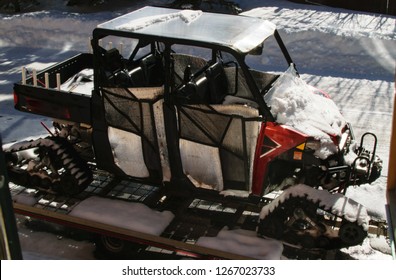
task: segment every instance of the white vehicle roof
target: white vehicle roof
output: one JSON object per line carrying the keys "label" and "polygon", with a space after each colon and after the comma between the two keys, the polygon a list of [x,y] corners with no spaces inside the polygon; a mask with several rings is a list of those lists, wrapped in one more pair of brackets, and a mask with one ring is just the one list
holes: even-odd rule
{"label": "white vehicle roof", "polygon": [[242,53],[246,53],[258,47],[263,41],[274,33],[276,26],[267,20],[252,17],[222,14],[209,13],[195,10],[180,10],[147,6],[135,11],[98,25],[97,28],[118,32],[124,32],[167,39],[194,41],[207,44],[213,44],[231,48]]}

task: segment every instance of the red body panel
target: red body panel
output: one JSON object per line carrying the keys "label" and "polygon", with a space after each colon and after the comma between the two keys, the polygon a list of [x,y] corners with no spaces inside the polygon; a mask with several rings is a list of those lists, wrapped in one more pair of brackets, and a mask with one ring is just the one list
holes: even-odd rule
{"label": "red body panel", "polygon": [[25,110],[32,113],[41,115],[54,117],[66,120],[70,120],[71,116],[68,107],[58,104],[50,102],[45,100],[41,100],[29,97],[25,97],[23,96],[19,97],[14,93],[14,102],[16,107],[24,106]]}
{"label": "red body panel", "polygon": [[262,127],[258,139],[255,155],[252,188],[252,194],[260,196],[264,193],[263,186],[264,180],[267,175],[269,163],[275,158],[281,154],[303,143],[307,140],[307,136],[288,127],[271,122],[267,122]]}

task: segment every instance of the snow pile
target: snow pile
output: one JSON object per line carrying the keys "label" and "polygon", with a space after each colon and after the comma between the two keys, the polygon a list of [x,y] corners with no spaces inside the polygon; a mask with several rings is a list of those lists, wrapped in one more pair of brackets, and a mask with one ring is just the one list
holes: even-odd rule
{"label": "snow pile", "polygon": [[162,15],[158,16],[154,16],[144,17],[127,23],[119,26],[118,25],[117,29],[124,30],[132,31],[132,32],[157,24],[165,22],[176,19],[181,19],[184,23],[189,24],[194,21],[202,15],[202,11],[198,10],[183,10],[183,11]]}
{"label": "snow pile", "polygon": [[249,196],[249,191],[241,190],[236,190],[226,189],[228,190],[223,190],[219,193],[222,195],[226,197],[229,196],[241,197],[248,198]]}
{"label": "snow pile", "polygon": [[196,244],[205,247],[215,249],[253,258],[255,259],[278,260],[281,258],[283,250],[283,246],[281,242],[270,239],[265,239],[257,237],[255,232],[240,229],[232,230],[222,229],[216,237],[200,237]]}
{"label": "snow pile", "polygon": [[343,217],[350,222],[356,222],[366,230],[368,230],[369,222],[369,217],[364,206],[351,199],[346,197],[343,195],[338,193],[332,194],[325,190],[320,190],[304,185],[300,184],[287,189],[270,204],[263,207],[260,213],[260,219],[264,219],[268,215],[273,212],[276,207],[291,197],[305,197],[309,200],[315,203],[319,202],[319,207],[326,211],[338,216]]}
{"label": "snow pile", "polygon": [[60,86],[60,89],[65,91],[90,95],[93,88],[93,69],[84,69],[81,71],[73,76]]}
{"label": "snow pile", "polygon": [[69,215],[114,226],[140,232],[159,236],[172,220],[174,216],[171,212],[167,211],[159,212],[151,209],[145,205],[140,203],[135,203],[92,196],[78,204],[70,213]]}
{"label": "snow pile", "polygon": [[314,154],[323,159],[336,152],[337,152],[337,147],[333,142],[330,136],[341,136],[342,128],[346,126],[346,121],[341,114],[333,101],[325,96],[315,93],[303,80],[299,78],[293,65],[288,70],[279,77],[272,88],[265,94],[264,99],[271,108],[271,113],[274,115],[277,122],[283,124],[291,126],[297,130],[309,136],[313,137],[321,142],[321,147]]}
{"label": "snow pile", "polygon": [[22,192],[12,197],[14,203],[24,204],[25,205],[32,206],[36,204],[38,200],[36,196],[35,198],[35,193],[33,192],[28,193],[24,192]]}
{"label": "snow pile", "polygon": [[369,235],[370,246],[374,249],[385,254],[391,255],[392,254],[390,244],[389,245],[390,241],[386,236]]}
{"label": "snow pile", "polygon": [[385,220],[387,216],[386,215],[386,209],[384,201],[385,197],[386,189],[386,184],[387,178],[384,176],[382,176],[376,180],[375,184],[365,184],[360,186],[356,188],[348,188],[347,192],[347,196],[352,198],[360,203],[365,206],[370,216],[376,219],[381,219]]}
{"label": "snow pile", "polygon": [[[369,235],[369,238],[364,239],[363,244],[359,245],[341,249],[341,251],[349,256],[354,259],[365,260],[393,260],[390,252],[390,247],[386,240],[382,237],[377,236]],[[379,243],[383,243],[379,246],[383,247],[379,251],[375,240],[378,240]],[[384,253],[385,250],[388,253]]]}

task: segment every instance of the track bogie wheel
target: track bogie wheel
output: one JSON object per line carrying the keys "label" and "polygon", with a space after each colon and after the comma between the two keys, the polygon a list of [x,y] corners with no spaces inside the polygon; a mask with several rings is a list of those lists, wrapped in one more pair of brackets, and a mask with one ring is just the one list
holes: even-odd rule
{"label": "track bogie wheel", "polygon": [[344,242],[346,245],[351,246],[361,244],[366,237],[367,233],[362,227],[355,223],[350,222],[346,222],[341,225],[341,226],[339,230],[339,237],[343,243]]}

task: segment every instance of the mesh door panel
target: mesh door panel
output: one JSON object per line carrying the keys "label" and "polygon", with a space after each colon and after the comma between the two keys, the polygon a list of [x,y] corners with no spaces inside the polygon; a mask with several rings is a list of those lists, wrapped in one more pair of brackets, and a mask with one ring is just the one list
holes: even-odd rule
{"label": "mesh door panel", "polygon": [[105,115],[108,125],[113,127],[133,133],[141,137],[144,161],[150,173],[151,178],[161,178],[161,165],[159,157],[157,138],[154,115],[154,103],[162,98],[162,88],[104,88],[102,92],[104,100],[105,111]]}
{"label": "mesh door panel", "polygon": [[[254,117],[244,116],[238,115],[240,105],[235,105],[234,107],[218,105],[214,106],[204,105],[185,105],[178,108],[180,138],[218,148],[221,162],[222,173],[224,185],[224,189],[234,189],[249,190],[250,187],[252,162],[254,150],[252,146],[252,136],[255,140],[258,134],[259,123],[258,114]],[[246,111],[244,107],[242,115],[246,115]],[[197,179],[204,181],[205,177]],[[253,131],[253,135],[248,135]],[[223,110],[228,113],[222,113]],[[232,110],[235,114],[231,114]]]}

